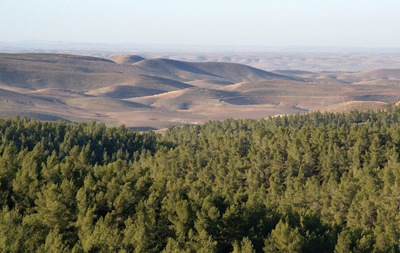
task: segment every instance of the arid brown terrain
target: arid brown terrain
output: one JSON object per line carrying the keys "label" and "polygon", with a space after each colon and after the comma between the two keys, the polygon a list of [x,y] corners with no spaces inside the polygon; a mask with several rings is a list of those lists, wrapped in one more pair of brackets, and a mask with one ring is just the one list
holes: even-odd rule
{"label": "arid brown terrain", "polygon": [[117,125],[122,124],[142,130],[147,129],[161,129],[172,125],[197,124],[212,120],[221,120],[227,118],[262,118],[283,114],[302,113],[314,110],[346,111],[352,108],[361,109],[380,109],[385,107],[386,103],[396,103],[400,98],[400,69],[380,69],[362,72],[324,71],[315,72],[295,70],[278,70],[266,71],[246,65],[228,62],[198,62],[180,61],[161,58],[145,58],[135,55],[122,55],[112,56],[107,59],[94,57],[60,54],[0,54],[0,117],[5,117],[18,115],[38,118],[42,120],[51,120],[86,121],[95,120],[104,122],[109,125]]}

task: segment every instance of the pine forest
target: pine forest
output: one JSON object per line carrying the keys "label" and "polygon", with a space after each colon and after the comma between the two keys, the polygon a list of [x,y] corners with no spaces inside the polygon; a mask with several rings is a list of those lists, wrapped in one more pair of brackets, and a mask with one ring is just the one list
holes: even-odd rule
{"label": "pine forest", "polygon": [[171,127],[164,133],[132,131],[124,126],[108,128],[102,123],[68,123],[61,121],[42,122],[34,119],[16,117],[0,120],[0,252],[247,252],[400,252],[400,106],[390,105],[386,110],[361,112],[353,111],[347,114],[315,112],[257,120],[238,120],[210,121],[201,125],[187,125],[180,127]]}

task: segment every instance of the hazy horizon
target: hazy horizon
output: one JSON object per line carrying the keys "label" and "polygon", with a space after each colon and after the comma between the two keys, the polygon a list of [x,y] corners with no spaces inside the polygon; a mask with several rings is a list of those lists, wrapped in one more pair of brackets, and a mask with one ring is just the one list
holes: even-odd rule
{"label": "hazy horizon", "polygon": [[353,47],[331,46],[296,46],[292,45],[272,46],[242,45],[201,45],[167,44],[150,44],[128,43],[95,43],[85,42],[63,41],[29,40],[22,40],[20,41],[0,41],[0,51],[5,53],[10,52],[14,53],[17,52],[43,52],[48,53],[55,52],[62,52],[66,51],[70,53],[78,53],[82,51],[90,51],[95,52],[99,51],[119,54],[122,53],[159,52],[172,53],[176,52],[197,53],[284,53],[337,53],[348,53],[352,54],[356,53],[400,53],[400,47]]}

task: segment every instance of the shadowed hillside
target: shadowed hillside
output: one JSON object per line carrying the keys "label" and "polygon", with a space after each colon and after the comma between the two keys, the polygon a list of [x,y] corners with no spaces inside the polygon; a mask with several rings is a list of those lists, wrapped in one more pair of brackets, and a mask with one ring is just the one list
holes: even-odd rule
{"label": "shadowed hillside", "polygon": [[260,80],[269,80],[273,79],[290,80],[294,80],[294,78],[265,71],[244,65],[232,63],[220,62],[203,62],[199,63],[189,62],[183,62],[174,60],[158,58],[160,59],[147,59],[134,64],[135,65],[163,76],[167,76],[173,78],[188,80],[195,80],[213,77],[215,79],[222,79],[236,82]]}
{"label": "shadowed hillside", "polygon": [[264,80],[278,79],[281,80],[296,80],[295,78],[270,72],[265,71],[248,66],[241,65],[241,64],[222,62],[202,62],[200,63],[189,63],[189,65],[196,67],[199,69],[203,70],[216,75],[221,76],[229,80],[236,82]]}
{"label": "shadowed hillside", "polygon": [[185,81],[202,79],[206,78],[210,78],[210,76],[216,78],[223,78],[223,77],[200,69],[196,67],[190,65],[189,63],[185,62],[158,58],[160,59],[146,59],[133,65],[144,69],[155,75],[167,77]]}
{"label": "shadowed hillside", "polygon": [[185,83],[169,79],[159,77],[140,75],[136,75],[134,76],[130,76],[130,78],[126,78],[125,82],[117,84],[86,92],[87,95],[100,96],[110,97],[117,98],[125,98],[146,96],[164,93],[166,92],[188,88],[193,87],[193,86]]}

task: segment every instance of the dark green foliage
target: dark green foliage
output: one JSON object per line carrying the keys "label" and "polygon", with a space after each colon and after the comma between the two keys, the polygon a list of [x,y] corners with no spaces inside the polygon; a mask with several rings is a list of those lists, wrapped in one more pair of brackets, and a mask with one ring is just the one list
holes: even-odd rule
{"label": "dark green foliage", "polygon": [[60,121],[43,123],[25,118],[0,120],[0,201],[2,208],[0,214],[0,251],[9,252],[230,252],[399,252],[400,229],[400,166],[399,162],[400,142],[400,108],[392,105],[386,112],[352,112],[348,115],[315,113],[271,118],[264,120],[235,120],[215,121],[196,126],[172,127],[163,135],[149,131],[145,133],[133,132],[123,126],[116,128],[106,128],[104,124],[68,124]]}

